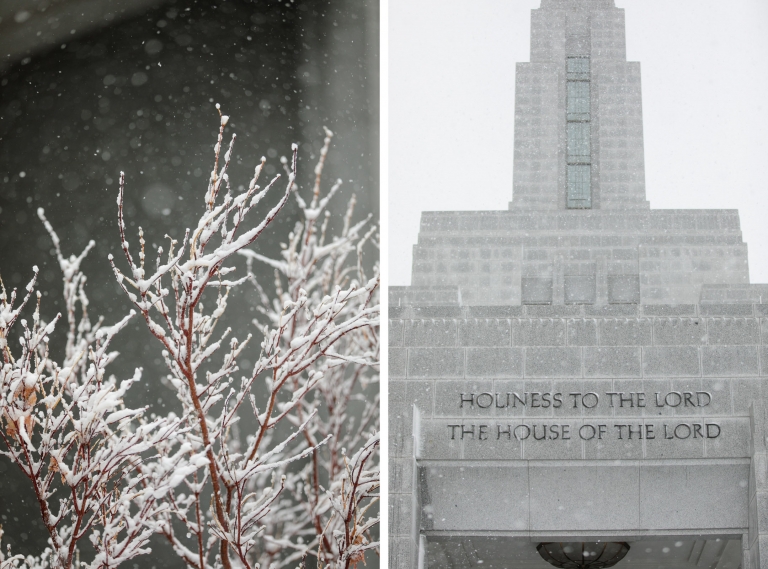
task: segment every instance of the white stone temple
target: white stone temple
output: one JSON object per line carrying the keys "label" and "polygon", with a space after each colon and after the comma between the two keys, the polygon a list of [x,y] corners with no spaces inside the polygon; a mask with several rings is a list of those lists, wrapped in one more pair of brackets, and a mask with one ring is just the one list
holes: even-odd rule
{"label": "white stone temple", "polygon": [[390,287],[389,369],[390,461],[390,569],[494,569],[570,567],[768,569],[768,459],[765,399],[768,387],[768,285],[751,285],[737,210],[652,210],[645,196],[640,63],[626,62],[624,12],[610,0],[544,0],[532,13],[531,62],[516,65],[514,192],[508,211],[424,212],[414,253],[412,287]]}

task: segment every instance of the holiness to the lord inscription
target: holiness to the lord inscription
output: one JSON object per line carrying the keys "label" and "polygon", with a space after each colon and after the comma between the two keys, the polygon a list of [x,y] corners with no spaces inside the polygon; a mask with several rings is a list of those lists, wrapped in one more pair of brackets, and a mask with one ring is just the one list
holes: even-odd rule
{"label": "holiness to the lord inscription", "polygon": [[[588,422],[575,425],[569,423],[537,421],[513,425],[499,422],[492,424],[447,424],[451,439],[484,441],[492,437],[498,440],[570,440],[577,437],[583,440],[601,440],[612,437],[620,440],[629,439],[713,439],[720,436],[721,428],[718,423],[702,421],[675,421],[665,422],[660,425],[639,422],[614,423],[610,425],[598,422]],[[527,409],[551,409],[564,411],[596,408],[603,401],[607,401],[608,408],[646,408],[650,409],[677,408],[704,408],[712,403],[712,393],[705,391],[671,391],[650,393],[640,392],[605,392],[601,394],[594,392],[553,392],[459,393],[459,408],[463,410],[479,410],[503,409],[523,412]]]}

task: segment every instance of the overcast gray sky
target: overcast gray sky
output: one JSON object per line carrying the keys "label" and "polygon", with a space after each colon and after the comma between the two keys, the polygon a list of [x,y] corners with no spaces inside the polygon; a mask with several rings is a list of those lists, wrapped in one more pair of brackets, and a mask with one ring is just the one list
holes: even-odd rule
{"label": "overcast gray sky", "polygon": [[[506,210],[512,195],[513,135],[515,62],[529,60],[530,10],[539,6],[540,0],[389,0],[389,285],[410,284],[412,246],[417,240],[420,212],[440,210]],[[749,248],[751,282],[768,283],[768,2],[764,0],[615,0],[626,12],[628,61],[641,61],[647,196],[653,208],[736,208],[740,210],[742,231]]]}

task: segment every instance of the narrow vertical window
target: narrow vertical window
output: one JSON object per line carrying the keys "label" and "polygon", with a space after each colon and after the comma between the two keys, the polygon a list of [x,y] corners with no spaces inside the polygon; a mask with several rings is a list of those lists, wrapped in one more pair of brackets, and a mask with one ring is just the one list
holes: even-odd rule
{"label": "narrow vertical window", "polygon": [[566,115],[567,203],[567,208],[580,209],[591,209],[591,153],[590,62],[588,57],[569,57],[566,61]]}

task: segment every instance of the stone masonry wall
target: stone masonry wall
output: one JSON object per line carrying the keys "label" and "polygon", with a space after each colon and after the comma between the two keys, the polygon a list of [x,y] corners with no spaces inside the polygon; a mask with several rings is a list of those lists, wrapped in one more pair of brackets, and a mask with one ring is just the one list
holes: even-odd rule
{"label": "stone masonry wall", "polygon": [[[522,291],[522,278],[555,279],[570,276],[589,276],[597,280],[592,303],[605,304],[615,301],[606,293],[601,298],[600,289],[611,276],[632,276],[638,284],[636,297],[627,300],[647,304],[698,303],[703,285],[748,284],[747,246],[742,240],[738,212],[734,210],[661,210],[639,211],[593,210],[589,211],[518,212],[425,212],[422,216],[418,243],[414,248],[412,285],[419,287],[460,287],[463,304],[518,305],[528,303]],[[553,289],[547,302],[565,304],[569,297]]]}
{"label": "stone masonry wall", "polygon": [[[751,447],[750,406],[768,396],[768,304],[545,306],[466,307],[454,306],[390,307],[389,389],[390,477],[390,568],[413,567],[418,528],[433,531],[496,526],[521,531],[545,528],[556,522],[547,517],[558,491],[600,493],[646,491],[658,501],[637,506],[632,499],[613,522],[619,527],[690,529],[691,519],[711,518],[736,533],[746,528],[750,458],[757,451]],[[507,408],[459,402],[474,393],[642,393],[649,394],[689,393],[708,404],[701,406],[621,405],[617,395],[591,408],[566,409],[572,400],[566,396],[563,411],[543,407]],[[618,425],[652,426],[656,438],[633,438],[593,440],[520,441],[493,433],[480,442],[478,426],[570,423],[573,434],[582,425],[598,421],[616,431]],[[472,468],[471,487],[490,488],[502,483],[519,487],[527,503],[484,497],[469,504],[464,470]],[[717,424],[717,437],[663,437],[665,423],[672,424]],[[683,468],[692,486],[690,490],[675,488],[674,507],[664,489],[668,468]],[[572,506],[556,520],[577,532],[589,529]],[[431,519],[429,511],[446,511],[456,501],[462,516]],[[537,508],[525,504],[536,500],[532,482],[542,483],[551,478]],[[696,479],[708,487],[707,512],[694,510],[703,507]],[[428,504],[419,520],[413,517],[416,504]],[[764,494],[751,492],[752,510]],[[418,413],[418,431],[413,438],[414,408]],[[606,479],[605,469],[612,466],[615,473]],[[462,425],[468,436],[450,425]],[[520,522],[520,507],[525,511],[525,522]],[[442,465],[436,471],[422,465]]]}

